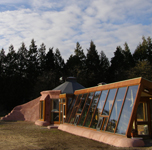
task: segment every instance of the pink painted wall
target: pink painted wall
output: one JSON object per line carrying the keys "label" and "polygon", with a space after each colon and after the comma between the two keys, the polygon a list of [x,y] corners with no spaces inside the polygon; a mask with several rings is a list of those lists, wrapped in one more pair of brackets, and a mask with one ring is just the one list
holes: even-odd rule
{"label": "pink painted wall", "polygon": [[101,142],[118,147],[141,147],[145,145],[144,141],[138,138],[132,138],[134,139],[128,138],[122,135],[114,134],[106,132],[100,132],[95,130],[91,130],[87,128],[84,128],[68,124],[60,124],[58,128],[58,129],[75,135],[84,137],[90,139],[95,140],[99,142]]}
{"label": "pink painted wall", "polygon": [[39,119],[39,103],[40,97],[37,98],[29,102],[22,105],[21,105],[14,107],[14,108],[9,114],[4,117],[1,118],[1,120],[6,120],[15,121],[20,120],[25,121],[29,121],[34,122]]}
{"label": "pink painted wall", "polygon": [[44,124],[49,124],[50,122],[51,116],[51,99],[58,99],[61,92],[60,90],[56,90],[52,91],[51,90],[49,91],[42,91],[41,94],[42,96],[35,99],[29,102],[22,105],[16,106],[9,114],[4,117],[1,118],[1,120],[16,121],[20,120],[23,121],[29,121],[34,122],[38,121],[41,124],[43,124],[43,121],[39,121],[39,106],[40,100],[45,100],[45,117]]}

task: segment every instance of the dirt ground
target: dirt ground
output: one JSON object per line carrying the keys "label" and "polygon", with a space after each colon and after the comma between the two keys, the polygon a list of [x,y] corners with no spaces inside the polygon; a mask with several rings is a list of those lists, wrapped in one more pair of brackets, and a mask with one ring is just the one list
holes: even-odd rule
{"label": "dirt ground", "polygon": [[0,121],[0,150],[114,150],[130,150],[128,149],[134,150],[138,150],[142,149],[142,150],[146,149],[147,150],[152,149],[152,147],[132,148],[119,148],[115,147],[102,143],[88,139],[70,134],[59,130],[57,129],[48,129],[45,127],[40,127],[35,125],[34,123],[28,122],[19,121],[15,122],[10,122]]}

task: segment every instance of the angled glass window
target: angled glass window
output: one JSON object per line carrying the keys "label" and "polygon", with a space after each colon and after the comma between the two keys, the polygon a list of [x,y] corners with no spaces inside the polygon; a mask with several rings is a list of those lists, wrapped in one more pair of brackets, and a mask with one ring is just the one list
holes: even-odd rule
{"label": "angled glass window", "polygon": [[84,96],[81,98],[81,100],[78,111],[76,112],[78,113],[82,114],[81,113],[85,103],[86,98],[88,94],[89,93],[86,93],[82,95]]}
{"label": "angled glass window", "polygon": [[76,113],[75,122],[74,120],[74,125],[78,125],[77,124],[81,115],[81,113],[83,110],[83,109],[87,95],[89,94],[87,93],[82,95],[84,96],[81,98],[81,101],[78,109]]}
{"label": "angled glass window", "polygon": [[82,126],[88,111],[88,109],[90,105],[90,103],[92,99],[94,92],[90,93],[89,94],[89,95],[86,101],[85,105],[83,109],[83,111],[81,115],[80,122],[79,120],[79,125],[81,125]]}
{"label": "angled glass window", "polygon": [[82,94],[80,94],[77,99],[73,108],[72,113],[70,117],[70,123],[74,124],[72,123],[74,123],[74,119],[78,108],[79,106],[80,101],[82,96]]}
{"label": "angled glass window", "polygon": [[103,110],[102,115],[107,115],[108,116],[112,106],[116,92],[117,89],[111,89],[109,92],[107,100],[105,106]]}
{"label": "angled glass window", "polygon": [[100,93],[101,93],[101,91],[97,91],[96,93],[95,91],[94,98],[93,99],[90,107],[89,110],[86,120],[84,126],[89,127],[90,123],[94,113],[94,111],[96,107]]}
{"label": "angled glass window", "polygon": [[74,105],[77,97],[77,95],[75,95],[73,99],[71,100],[73,101],[70,101],[68,112],[66,118],[65,122],[67,122],[67,124],[72,111]]}
{"label": "angled glass window", "polygon": [[128,89],[127,93],[123,107],[120,118],[118,124],[117,128],[116,133],[125,135],[127,130],[128,125],[132,111],[132,110],[136,96],[138,88],[138,85],[134,85],[136,86],[130,86]]}
{"label": "angled glass window", "polygon": [[[73,102],[73,99],[72,98],[68,98],[68,111],[70,109]],[[75,100],[75,97],[74,98]]]}
{"label": "angled glass window", "polygon": [[104,130],[106,126],[108,119],[108,117],[103,117],[103,121],[101,129]]}
{"label": "angled glass window", "polygon": [[120,111],[124,98],[126,91],[127,87],[121,87],[123,88],[119,88],[118,91],[114,104],[110,117],[108,123],[106,130],[107,131],[114,132],[116,126]]}
{"label": "angled glass window", "polygon": [[104,118],[103,117],[99,117],[98,123],[97,123],[96,127],[97,131],[100,131]]}
{"label": "angled glass window", "polygon": [[108,90],[104,90],[106,91],[102,91],[98,104],[93,118],[92,122],[90,127],[96,129],[97,125],[98,124],[100,124],[98,122],[101,112],[103,108],[103,106],[105,102],[107,96]]}

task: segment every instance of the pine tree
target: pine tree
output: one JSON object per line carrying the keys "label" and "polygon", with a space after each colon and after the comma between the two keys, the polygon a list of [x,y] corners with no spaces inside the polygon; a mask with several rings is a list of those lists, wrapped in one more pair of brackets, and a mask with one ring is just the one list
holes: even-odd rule
{"label": "pine tree", "polygon": [[142,40],[143,40],[141,44],[140,42],[134,52],[133,57],[136,63],[139,61],[144,61],[148,60],[149,61],[148,57],[151,55],[151,50],[149,49],[148,51],[148,43],[144,36],[143,35]]}
{"label": "pine tree", "polygon": [[127,70],[133,67],[134,67],[135,63],[132,55],[129,47],[127,43],[125,42],[124,46],[124,50],[122,52],[124,56],[124,66],[125,70]]}
{"label": "pine tree", "polygon": [[111,65],[109,69],[109,82],[114,82],[123,80],[125,77],[124,73],[125,69],[124,65],[125,63],[125,59],[124,57],[122,48],[119,46],[115,49],[117,50],[114,52],[114,57],[111,58]]}
{"label": "pine tree", "polygon": [[49,48],[49,50],[47,54],[46,53],[46,57],[45,60],[46,58],[45,63],[45,71],[51,71],[55,69],[55,65],[54,60],[55,62],[54,58],[53,47],[51,48]]}
{"label": "pine tree", "polygon": [[28,57],[28,78],[32,81],[30,82],[34,82],[39,74],[38,65],[38,54],[37,45],[35,44],[36,42],[35,43],[34,39],[31,40],[31,45],[29,46]]}
{"label": "pine tree", "polygon": [[6,72],[7,76],[11,77],[14,76],[15,76],[15,73],[16,75],[18,69],[17,60],[17,55],[14,49],[14,46],[12,45],[9,46],[9,51],[6,57]]}
{"label": "pine tree", "polygon": [[43,42],[40,46],[40,48],[38,50],[38,64],[40,75],[42,71],[43,72],[45,69],[46,58],[45,60],[46,56],[46,47]]}
{"label": "pine tree", "polygon": [[21,46],[18,51],[17,53],[18,59],[17,58],[18,63],[19,75],[22,77],[26,78],[27,76],[28,61],[28,51],[23,41],[21,45]]}
{"label": "pine tree", "polygon": [[108,59],[103,51],[101,51],[100,56],[100,79],[101,81],[107,83],[105,82],[109,82],[108,81],[107,77],[110,64],[109,60]]}
{"label": "pine tree", "polygon": [[100,74],[100,62],[98,52],[96,49],[96,47],[93,41],[90,42],[90,47],[87,51],[86,62],[86,74],[87,82],[87,86],[94,86],[98,84],[100,81],[101,83]]}
{"label": "pine tree", "polygon": [[152,40],[149,36],[147,39],[147,58],[151,65],[152,65]]}
{"label": "pine tree", "polygon": [[6,57],[4,49],[2,48],[0,52],[0,77],[2,77],[6,75],[5,68],[6,70],[5,65],[6,65],[5,62]]}
{"label": "pine tree", "polygon": [[129,78],[143,77],[144,78],[150,80],[152,80],[152,67],[149,61],[145,60],[146,61],[140,61],[137,63],[136,63],[135,67],[131,68],[128,73]]}
{"label": "pine tree", "polygon": [[83,85],[84,85],[84,81],[85,81],[84,77],[85,67],[85,62],[86,58],[84,54],[83,50],[79,43],[77,41],[76,46],[76,48],[74,50],[74,55],[70,55],[69,59],[67,61],[66,66],[67,76],[73,76],[77,78],[77,81]]}

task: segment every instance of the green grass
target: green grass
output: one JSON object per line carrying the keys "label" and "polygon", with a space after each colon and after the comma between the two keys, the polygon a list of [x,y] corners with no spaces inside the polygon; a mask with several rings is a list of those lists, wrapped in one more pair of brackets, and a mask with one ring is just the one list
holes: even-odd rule
{"label": "green grass", "polygon": [[[77,136],[61,131],[57,129],[48,129],[45,127],[36,126],[34,123],[21,121],[14,122],[10,122],[0,121],[0,150],[109,150],[114,149],[121,150],[125,149],[126,150],[131,149],[135,149],[137,150],[141,149],[145,150],[145,147],[141,148],[118,148],[102,143]],[[147,147],[147,150],[151,147]]]}

